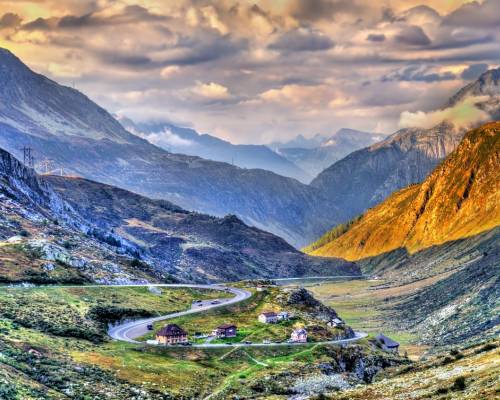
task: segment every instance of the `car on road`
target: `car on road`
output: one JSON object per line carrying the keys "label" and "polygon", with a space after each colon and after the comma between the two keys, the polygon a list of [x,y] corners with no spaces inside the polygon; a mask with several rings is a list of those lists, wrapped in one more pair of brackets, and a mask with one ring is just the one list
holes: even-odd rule
{"label": "car on road", "polygon": [[266,339],[265,341],[264,339],[262,343],[265,344],[271,344],[271,341]]}
{"label": "car on road", "polygon": [[220,301],[215,300],[210,303],[212,304],[220,304]]}
{"label": "car on road", "polygon": [[244,341],[244,344],[252,344],[252,342],[250,341]]}
{"label": "car on road", "polygon": [[147,330],[152,331],[153,329],[153,325],[152,324],[148,324],[147,326]]}

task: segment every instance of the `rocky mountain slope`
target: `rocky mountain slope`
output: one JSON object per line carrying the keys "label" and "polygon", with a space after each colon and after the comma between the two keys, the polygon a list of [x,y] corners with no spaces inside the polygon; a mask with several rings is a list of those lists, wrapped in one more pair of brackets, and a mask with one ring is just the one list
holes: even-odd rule
{"label": "rocky mountain slope", "polygon": [[[384,136],[380,134],[365,132],[352,129],[343,128],[330,137],[325,137],[314,147],[309,146],[307,140],[303,141],[305,147],[295,146],[288,144],[279,145],[278,143],[275,151],[289,160],[311,175],[315,176],[325,169],[354,151],[371,145],[382,140]],[[300,139],[296,144],[301,144]],[[314,137],[311,142],[314,143]]]}
{"label": "rocky mountain slope", "polygon": [[500,225],[500,122],[493,122],[468,132],[456,150],[420,185],[412,185],[392,195],[385,201],[366,212],[363,216],[330,241],[313,244],[309,249],[313,255],[335,256],[353,260],[376,256],[401,248],[414,252],[435,245],[472,236]]}
{"label": "rocky mountain slope", "polygon": [[301,253],[277,236],[246,225],[236,217],[228,216],[223,219],[186,211],[164,200],[153,200],[113,187],[77,178],[40,177],[6,152],[0,149],[0,281],[7,282],[31,281],[36,282],[75,282],[90,281],[122,283],[142,281],[166,281],[174,279],[199,282],[267,277],[313,275],[359,274],[359,269],[355,264],[333,259],[316,259]]}
{"label": "rocky mountain slope", "polygon": [[63,168],[67,173],[126,188],[150,197],[168,199],[184,208],[219,216],[233,213],[247,223],[277,234],[296,246],[304,245],[325,231],[331,223],[339,220],[337,209],[315,189],[296,181],[261,169],[242,169],[226,163],[210,161],[196,157],[170,153],[128,132],[108,113],[76,90],[62,86],[32,71],[7,50],[0,50],[0,146],[21,158],[20,147],[31,146],[38,162],[48,161],[54,168]]}
{"label": "rocky mountain slope", "polygon": [[317,259],[300,253],[282,239],[270,233],[248,226],[235,216],[231,215],[221,218],[186,211],[164,200],[152,200],[125,190],[79,178],[66,178],[53,176],[43,178],[85,219],[101,229],[113,232],[133,243],[149,258],[157,269],[188,281],[235,280],[264,277],[315,275],[357,274],[359,270],[356,265],[337,259]]}
{"label": "rocky mountain slope", "polygon": [[[445,121],[430,129],[418,128],[410,128],[402,129],[381,142],[350,154],[323,171],[311,182],[311,186],[316,187],[340,209],[346,221],[383,200],[394,191],[409,185],[420,182],[436,167],[439,162],[455,149],[466,131]],[[488,112],[493,120],[497,117],[500,110],[499,80],[500,68],[486,72],[480,78],[457,93],[445,107],[453,106],[472,96],[484,96],[477,99],[476,106]]]}
{"label": "rocky mountain slope", "polygon": [[236,145],[208,134],[200,134],[193,129],[180,127],[169,123],[161,122],[135,122],[125,117],[118,117],[118,119],[127,130],[170,152],[202,157],[206,159],[233,164],[242,168],[253,169],[257,168],[271,171],[283,176],[294,178],[302,182],[309,182],[313,176],[307,173],[285,157],[273,151],[266,146],[245,144],[241,145]]}

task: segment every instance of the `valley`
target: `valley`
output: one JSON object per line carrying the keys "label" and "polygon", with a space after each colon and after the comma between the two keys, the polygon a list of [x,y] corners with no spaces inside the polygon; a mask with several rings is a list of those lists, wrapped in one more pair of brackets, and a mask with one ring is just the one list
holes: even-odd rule
{"label": "valley", "polygon": [[329,0],[238,1],[78,0],[0,0],[0,327],[0,400],[492,400],[500,397],[500,30],[500,3],[495,0],[466,1],[384,2]]}

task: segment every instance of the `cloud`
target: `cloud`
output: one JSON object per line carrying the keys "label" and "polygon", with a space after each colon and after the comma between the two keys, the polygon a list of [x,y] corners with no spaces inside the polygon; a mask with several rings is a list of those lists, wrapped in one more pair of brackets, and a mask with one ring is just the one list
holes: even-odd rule
{"label": "cloud", "polygon": [[431,67],[427,66],[416,65],[412,65],[395,71],[382,77],[382,81],[405,81],[412,82],[410,81],[423,82],[433,82],[451,80],[457,79],[456,75],[450,71],[445,71],[441,73],[433,71]]}
{"label": "cloud", "polygon": [[200,96],[210,99],[219,100],[231,98],[231,94],[228,88],[220,84],[214,82],[204,83],[198,81],[196,85],[192,90],[192,92]]}
{"label": "cloud", "polygon": [[209,32],[200,32],[199,35],[189,38],[185,37],[181,38],[175,47],[171,50],[171,54],[164,58],[163,62],[167,65],[195,65],[212,61],[237,54],[244,50],[248,47],[248,43],[246,39],[235,39],[227,35],[223,36]]}
{"label": "cloud", "polygon": [[284,52],[305,51],[319,51],[331,49],[335,44],[331,39],[323,34],[307,29],[302,28],[286,32],[286,33],[282,35],[274,42],[267,47],[270,49]]}
{"label": "cloud", "polygon": [[171,66],[164,67],[160,72],[161,77],[167,79],[171,78],[172,76],[176,74],[180,71],[180,67],[175,65],[171,65]]}
{"label": "cloud", "polygon": [[474,1],[463,5],[445,17],[443,21],[443,25],[458,27],[485,28],[488,27],[500,27],[500,2],[497,0],[486,0],[481,3]]}
{"label": "cloud", "polygon": [[17,14],[8,12],[3,15],[0,19],[0,29],[13,28],[17,27],[21,24],[22,20],[22,18]]}
{"label": "cloud", "polygon": [[419,111],[413,112],[406,111],[402,113],[400,117],[399,126],[403,128],[412,127],[418,127],[428,129],[444,121],[452,122],[457,128],[466,128],[471,126],[480,122],[486,121],[491,118],[489,114],[478,108],[475,104],[488,100],[490,96],[477,96],[467,98],[463,101],[451,107],[440,110],[428,112]]}
{"label": "cloud", "polygon": [[34,20],[23,25],[22,24],[22,29],[28,31],[46,31],[50,30],[52,25],[50,19],[46,19],[39,17]]}
{"label": "cloud", "polygon": [[165,128],[162,132],[153,133],[149,133],[133,132],[135,134],[142,137],[147,140],[151,143],[163,148],[169,150],[173,147],[189,147],[195,144],[194,142],[184,138],[182,138],[174,133],[170,129]]}
{"label": "cloud", "polygon": [[480,63],[476,64],[472,64],[467,67],[461,74],[461,78],[465,80],[473,80],[477,78],[482,74],[488,70],[488,64],[484,63]]}
{"label": "cloud", "polygon": [[385,34],[375,34],[371,33],[373,34],[369,34],[366,38],[367,41],[376,42],[384,42],[386,38]]}
{"label": "cloud", "polygon": [[423,46],[430,45],[431,41],[422,28],[418,26],[406,26],[397,33],[394,38],[397,43],[410,46]]}
{"label": "cloud", "polygon": [[363,7],[355,0],[291,0],[289,8],[290,15],[300,21],[309,21],[328,20],[332,18],[335,14],[344,13],[360,14],[360,11],[363,11]]}

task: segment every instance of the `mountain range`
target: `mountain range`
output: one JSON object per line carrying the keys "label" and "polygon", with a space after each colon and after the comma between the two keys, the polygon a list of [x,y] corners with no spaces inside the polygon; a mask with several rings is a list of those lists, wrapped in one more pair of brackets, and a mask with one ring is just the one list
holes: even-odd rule
{"label": "mountain range", "polygon": [[131,190],[149,197],[166,199],[184,208],[218,216],[234,214],[247,223],[279,235],[295,246],[305,245],[328,229],[333,221],[339,221],[338,210],[314,188],[292,179],[261,169],[243,169],[227,163],[211,161],[198,157],[170,153],[125,130],[121,124],[107,112],[78,91],[61,85],[32,71],[8,50],[0,50],[0,146],[22,159],[21,147],[32,147],[38,161],[64,170],[66,174],[75,175]]}
{"label": "mountain range", "polygon": [[116,117],[127,130],[170,152],[202,157],[206,159],[233,164],[242,168],[253,169],[257,168],[271,171],[283,176],[294,178],[305,183],[310,181],[314,176],[298,167],[292,161],[267,147],[263,145],[254,145],[244,144],[236,145],[208,134],[200,134],[193,129],[181,127],[165,122],[135,122],[128,118],[121,116]]}
{"label": "mountain range", "polygon": [[283,143],[272,143],[271,146],[276,152],[313,176],[315,176],[328,167],[337,161],[343,158],[352,152],[371,145],[382,140],[385,135],[360,131],[346,128],[342,128],[331,136],[316,135],[308,140],[300,135],[290,141]]}
{"label": "mountain range", "polygon": [[[323,171],[308,185],[263,169],[245,169],[223,162],[211,161],[195,156],[171,153],[128,131],[112,116],[81,93],[33,72],[8,50],[0,50],[0,146],[22,159],[21,147],[30,146],[36,155],[38,171],[51,171],[63,169],[66,175],[73,175],[126,189],[151,198],[167,200],[185,209],[220,217],[233,214],[247,224],[280,236],[294,246],[299,247],[309,244],[338,223],[345,222],[381,201],[394,191],[413,183],[421,182],[443,158],[453,151],[463,136],[464,130],[444,121],[432,128],[406,128],[375,144],[353,152]],[[453,97],[450,104],[470,95],[482,97],[477,105],[494,116],[498,99],[498,70],[491,70]],[[339,137],[353,138],[365,137],[373,141],[373,135],[341,130]],[[194,132],[189,132],[194,137],[205,137]]]}
{"label": "mountain range", "polygon": [[[331,258],[323,259],[304,255],[277,236],[246,225],[234,215],[222,219],[187,211],[165,200],[152,200],[125,190],[79,178],[51,176],[39,176],[5,151],[0,150],[0,238],[3,242],[0,269],[7,268],[3,277],[11,276],[13,282],[34,279],[41,282],[62,282],[84,280],[105,283],[127,283],[141,281],[164,281],[170,279],[193,282],[203,282],[309,275],[358,275],[360,269],[353,263]],[[7,266],[12,251],[26,255],[27,261],[11,270]]]}
{"label": "mountain range", "polygon": [[342,231],[336,230],[327,235],[318,243],[312,245],[309,249],[312,254],[327,256],[334,256],[352,260],[364,259],[393,251],[401,248],[411,253],[447,242],[474,236],[492,229],[500,224],[500,122],[492,122],[468,132],[454,151],[420,184],[415,184],[394,193],[385,200],[359,217]]}

